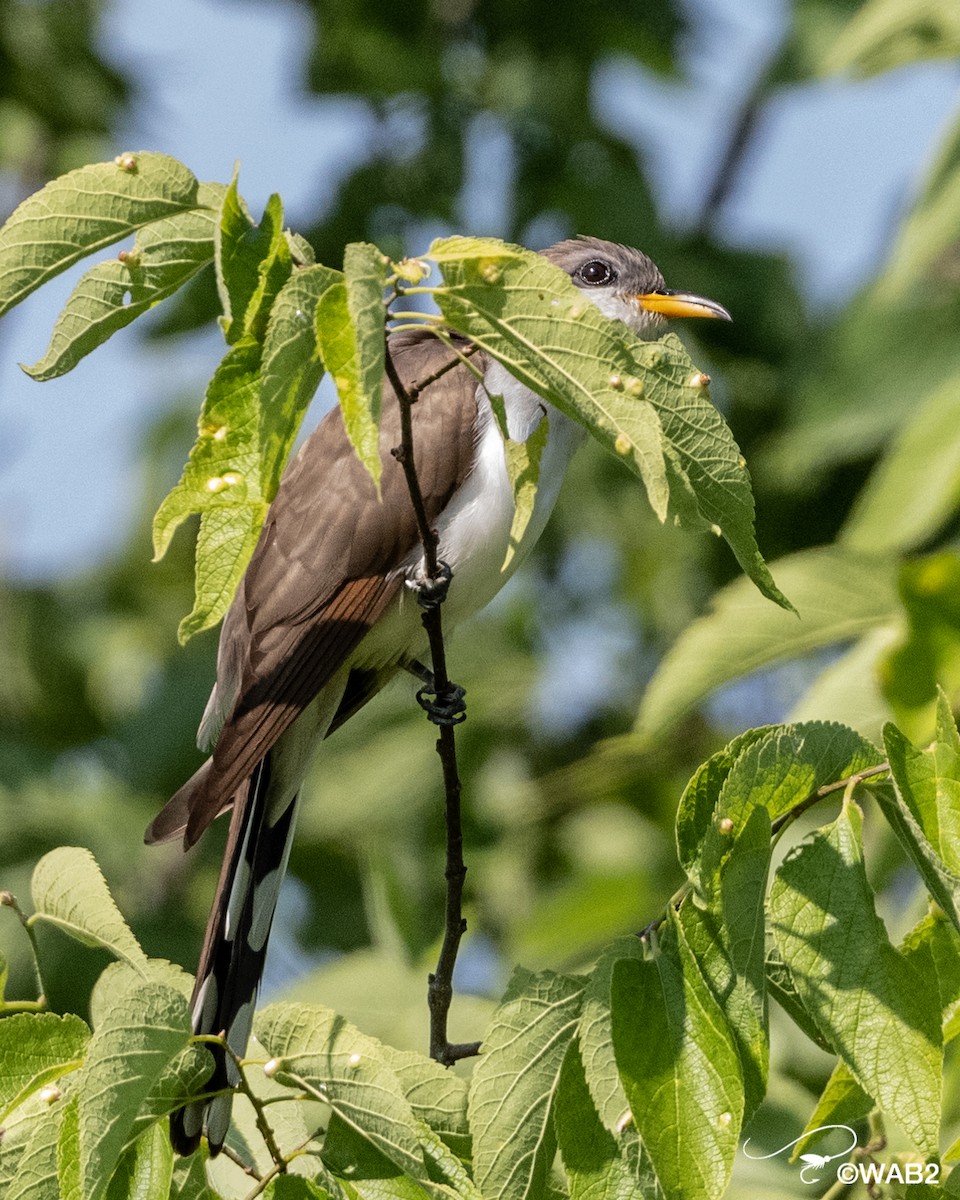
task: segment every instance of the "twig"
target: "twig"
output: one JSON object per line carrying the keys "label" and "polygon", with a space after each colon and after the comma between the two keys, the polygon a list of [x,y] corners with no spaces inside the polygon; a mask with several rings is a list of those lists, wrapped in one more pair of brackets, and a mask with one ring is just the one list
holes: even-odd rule
{"label": "twig", "polygon": [[[258,1178],[257,1184],[247,1195],[243,1200],[253,1200],[263,1192],[276,1176],[286,1170],[286,1165],[282,1167],[276,1163],[266,1174]],[[312,1135],[292,1150],[287,1157],[287,1163],[303,1153],[308,1145],[314,1140]]]}
{"label": "twig", "polygon": [[[774,841],[782,830],[819,801],[837,792],[844,791],[852,792],[858,785],[875,776],[889,772],[889,764],[885,762],[821,786],[771,823],[771,837]],[[647,939],[664,924],[670,911],[679,909],[693,889],[693,885],[689,881],[681,886],[671,898],[662,913],[637,932],[637,936],[642,940]]]}
{"label": "twig", "polygon": [[890,769],[889,764],[885,762],[863,770],[843,779],[822,786],[771,824],[771,835],[776,836],[781,830],[820,800],[836,792],[854,788],[866,780],[879,774],[888,773]]}
{"label": "twig", "polygon": [[47,1007],[46,992],[41,972],[39,948],[31,918],[26,916],[12,892],[4,890],[0,892],[0,906],[10,907],[16,915],[25,931],[30,943],[35,977],[38,991],[38,999],[33,1002],[21,1002],[24,1011],[29,1011],[33,1008],[44,1011]]}
{"label": "twig", "polygon": [[220,1152],[237,1166],[248,1176],[260,1182],[262,1178],[253,1165],[246,1163],[229,1145],[225,1144],[221,1148]]}
{"label": "twig", "polygon": [[252,1090],[243,1067],[243,1063],[223,1037],[207,1036],[200,1036],[193,1039],[198,1042],[207,1042],[217,1045],[233,1062],[237,1070],[239,1078],[236,1087],[248,1100],[253,1108],[257,1127],[279,1173],[285,1173],[287,1169],[287,1160],[280,1149],[272,1129],[266,1117],[264,1106],[260,1098]]}
{"label": "twig", "polygon": [[[451,1044],[448,1037],[448,1017],[453,995],[452,978],[459,946],[467,926],[461,908],[466,870],[463,855],[461,808],[461,785],[457,764],[453,720],[438,722],[439,732],[436,748],[441,761],[445,792],[446,844],[446,894],[444,935],[436,969],[428,979],[428,1006],[430,1014],[430,1057],[446,1066],[477,1053],[480,1043]],[[424,566],[420,599],[422,610],[421,617],[429,642],[434,683],[433,688],[438,701],[450,700],[458,691],[448,677],[440,608],[450,580],[449,570],[438,558],[439,537],[428,518],[415,466],[411,408],[423,391],[461,361],[457,357],[408,388],[399,376],[387,339],[385,358],[385,371],[398,399],[401,419],[401,444],[391,452],[403,468],[423,548]]]}

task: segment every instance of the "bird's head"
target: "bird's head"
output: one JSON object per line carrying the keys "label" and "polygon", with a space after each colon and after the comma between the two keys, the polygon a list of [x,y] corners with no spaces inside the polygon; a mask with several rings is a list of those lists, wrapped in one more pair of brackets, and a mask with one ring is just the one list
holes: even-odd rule
{"label": "bird's head", "polygon": [[660,271],[650,258],[636,249],[590,237],[580,237],[559,242],[541,252],[570,275],[572,281],[607,317],[620,320],[640,337],[655,337],[664,318],[689,317],[732,319],[726,309],[714,301],[695,295],[667,289]]}

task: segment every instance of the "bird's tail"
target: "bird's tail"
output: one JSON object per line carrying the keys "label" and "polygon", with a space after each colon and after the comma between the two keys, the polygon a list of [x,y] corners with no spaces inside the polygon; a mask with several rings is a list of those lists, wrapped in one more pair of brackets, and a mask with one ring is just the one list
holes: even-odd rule
{"label": "bird's tail", "polygon": [[[292,840],[298,797],[294,797],[278,816],[270,812],[270,756],[269,752],[251,776],[246,802],[235,802],[221,873],[202,948],[192,1000],[192,1020],[195,1035],[222,1035],[236,1057],[243,1057],[249,1039],[268,938]],[[229,1128],[233,1094],[228,1092],[211,1100],[191,1104],[171,1115],[171,1141],[179,1154],[189,1154],[195,1150],[205,1130],[211,1155],[219,1153]],[[216,1066],[204,1090],[211,1091],[235,1086],[240,1081],[234,1060],[217,1046],[210,1046]]]}

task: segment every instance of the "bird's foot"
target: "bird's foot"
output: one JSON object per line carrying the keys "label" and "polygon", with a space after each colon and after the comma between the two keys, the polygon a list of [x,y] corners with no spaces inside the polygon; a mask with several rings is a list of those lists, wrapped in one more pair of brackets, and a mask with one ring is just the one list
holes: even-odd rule
{"label": "bird's foot", "polygon": [[424,686],[417,691],[416,698],[418,703],[433,723],[439,726],[451,726],[461,724],[466,718],[465,688],[449,682],[444,689],[438,691],[432,675],[428,670],[424,679]]}
{"label": "bird's foot", "polygon": [[434,609],[445,600],[454,573],[446,562],[439,560],[437,566],[437,572],[435,576],[428,576],[424,573],[420,573],[416,578],[407,584],[415,592],[417,601],[421,608],[428,610]]}

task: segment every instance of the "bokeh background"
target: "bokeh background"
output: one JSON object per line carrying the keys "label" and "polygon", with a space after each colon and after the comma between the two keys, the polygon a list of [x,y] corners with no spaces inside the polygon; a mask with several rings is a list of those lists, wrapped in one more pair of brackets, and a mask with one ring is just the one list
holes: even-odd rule
{"label": "bokeh background", "polygon": [[[723,543],[656,523],[633,479],[593,446],[579,456],[536,557],[490,609],[451,639],[452,674],[469,689],[470,719],[460,734],[465,790],[470,930],[459,969],[454,1036],[474,1036],[514,965],[577,970],[612,937],[650,921],[680,881],[671,835],[677,799],[696,764],[746,726],[798,716],[846,720],[873,738],[892,715],[916,738],[928,734],[935,680],[960,700],[960,16],[954,0],[656,0],[443,0],[390,6],[370,0],[167,0],[3,0],[0,4],[0,217],[54,174],[131,149],[158,149],[182,159],[201,179],[227,181],[238,159],[241,189],[255,214],[279,190],[292,228],[309,236],[319,260],[339,266],[345,242],[369,238],[393,255],[422,252],[432,237],[451,232],[498,235],[537,248],[580,231],[640,246],[658,261],[670,285],[717,298],[736,320],[681,330],[746,455],[755,482],[760,546],[804,619],[799,622],[752,596]],[[54,844],[88,845],[148,952],[193,966],[215,879],[223,831],[191,854],[142,847],[142,828],[199,761],[192,739],[213,674],[214,634],[178,647],[175,627],[191,604],[191,537],[181,533],[162,564],[150,565],[149,520],[190,448],[203,387],[221,354],[212,277],[202,279],[57,382],[36,386],[15,365],[38,359],[75,272],[33,297],[0,324],[0,883],[28,902],[31,865]],[[369,1032],[422,1048],[427,1024],[423,991],[442,925],[442,806],[432,733],[401,681],[329,743],[312,779],[268,963],[267,996],[294,989],[340,1008]],[[773,1149],[799,1132],[832,1065],[776,1014],[771,1096],[750,1133]],[[923,912],[913,877],[868,811],[874,884],[895,939]],[[63,942],[50,983],[52,1006],[82,1010],[92,968]],[[0,925],[10,995],[28,997],[32,983],[23,935],[9,913]],[[738,1195],[797,1195],[796,1170],[782,1163],[742,1170]],[[322,386],[307,426],[334,400]]]}

